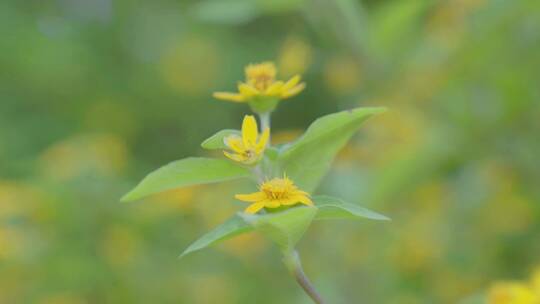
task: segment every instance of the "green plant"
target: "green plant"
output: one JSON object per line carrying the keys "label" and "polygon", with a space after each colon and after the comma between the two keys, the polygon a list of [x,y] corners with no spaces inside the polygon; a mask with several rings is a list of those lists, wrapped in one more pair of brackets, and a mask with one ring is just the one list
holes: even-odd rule
{"label": "green plant", "polygon": [[345,145],[365,120],[375,114],[384,112],[385,108],[358,108],[323,116],[316,120],[297,141],[280,146],[270,146],[270,114],[282,99],[290,97],[300,92],[304,87],[297,75],[287,82],[275,81],[276,70],[272,63],[249,65],[246,70],[246,82],[239,85],[240,94],[220,93],[215,96],[235,102],[246,102],[259,115],[262,127],[260,132],[255,118],[249,115],[245,116],[241,130],[221,130],[203,142],[202,147],[206,149],[225,149],[224,154],[231,160],[206,158],[188,158],[170,163],[150,174],[131,191],[123,197],[121,201],[132,201],[169,189],[198,184],[204,184],[249,177],[259,184],[259,191],[249,194],[237,194],[236,199],[251,203],[245,210],[234,215],[221,225],[204,235],[188,247],[181,256],[200,250],[243,233],[258,231],[276,243],[283,255],[284,264],[300,285],[317,304],[324,302],[304,273],[299,256],[295,247],[313,221],[331,219],[366,218],[376,220],[389,220],[385,216],[334,197],[310,195],[328,170],[334,157]]}

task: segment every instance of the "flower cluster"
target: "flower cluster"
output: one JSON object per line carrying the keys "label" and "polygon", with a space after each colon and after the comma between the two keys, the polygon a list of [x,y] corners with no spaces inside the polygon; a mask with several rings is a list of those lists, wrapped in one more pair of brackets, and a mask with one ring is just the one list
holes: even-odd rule
{"label": "flower cluster", "polygon": [[[238,84],[239,93],[215,92],[214,97],[225,100],[236,102],[250,102],[253,109],[261,115],[266,115],[274,109],[276,103],[280,100],[294,96],[305,88],[305,83],[300,83],[300,76],[296,75],[286,82],[276,80],[277,69],[271,61],[258,64],[250,64],[245,69],[246,81]],[[276,177],[263,182],[259,186],[259,192],[248,194],[239,194],[235,196],[238,200],[253,203],[245,209],[245,213],[254,214],[263,209],[272,209],[292,206],[298,204],[313,205],[308,193],[299,189],[292,180],[285,176],[282,178]],[[225,156],[232,160],[245,165],[255,166],[264,156],[265,149],[269,143],[270,128],[266,127],[260,134],[255,117],[247,114],[243,120],[240,136],[235,134],[224,137],[223,141],[228,150],[224,151]],[[260,105],[270,101],[272,106],[266,108]]]}

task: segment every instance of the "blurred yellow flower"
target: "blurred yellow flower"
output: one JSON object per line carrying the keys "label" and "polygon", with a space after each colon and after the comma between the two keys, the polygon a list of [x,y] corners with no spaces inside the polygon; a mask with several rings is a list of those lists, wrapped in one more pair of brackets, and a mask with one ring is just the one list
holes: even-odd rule
{"label": "blurred yellow flower", "polygon": [[531,280],[530,282],[533,289],[540,299],[540,267],[538,267],[534,272],[531,278]]}
{"label": "blurred yellow flower", "polygon": [[291,206],[300,203],[313,207],[313,203],[309,197],[308,193],[299,189],[291,180],[286,177],[282,178],[275,178],[269,181],[262,183],[259,187],[259,192],[248,194],[238,194],[235,196],[238,200],[253,203],[245,209],[245,213],[254,214],[263,208],[277,208],[283,206]]}
{"label": "blurred yellow flower", "polygon": [[304,73],[311,62],[312,58],[312,50],[309,44],[304,40],[299,37],[293,36],[289,36],[285,41],[282,46],[278,58],[278,64],[281,75],[285,77]]}
{"label": "blurred yellow flower", "polygon": [[230,135],[224,139],[225,145],[233,152],[224,151],[225,156],[235,161],[247,164],[253,164],[260,160],[263,154],[270,135],[270,129],[266,127],[262,134],[258,133],[257,123],[254,117],[250,115],[246,115],[243,121],[241,133],[242,137],[235,135]]}
{"label": "blurred yellow flower", "polygon": [[360,87],[362,80],[362,72],[358,62],[353,57],[347,56],[335,56],[327,62],[324,68],[324,80],[329,89],[338,94],[348,94],[356,90]]}
{"label": "blurred yellow flower", "polygon": [[500,282],[502,283],[497,283],[489,290],[488,299],[488,304],[538,304],[540,300],[538,296],[527,286],[523,284],[516,282]]}
{"label": "blurred yellow flower", "polygon": [[220,70],[220,62],[219,49],[215,42],[209,39],[206,39],[200,36],[193,36],[173,42],[164,50],[158,67],[166,84],[177,93],[183,95],[196,96],[207,93],[209,89],[209,85],[214,82]]}
{"label": "blurred yellow flower", "polygon": [[[238,293],[239,287],[237,281],[228,276],[210,274],[208,275],[188,276],[182,283],[188,286],[188,291],[186,294],[185,303],[200,304],[229,303],[239,303],[239,298]],[[172,286],[176,291],[178,284]]]}
{"label": "blurred yellow flower", "polygon": [[[241,257],[243,261],[248,263],[257,262],[263,250],[267,248],[269,244],[267,240],[265,239],[259,234],[254,232],[243,234],[229,240],[221,245],[218,249],[229,254],[237,257]],[[248,261],[244,260],[248,258]]]}
{"label": "blurred yellow flower", "polygon": [[156,212],[156,214],[161,216],[164,215],[169,214],[172,212],[180,211],[185,214],[191,212],[193,208],[193,198],[197,190],[202,190],[204,186],[191,186],[189,187],[177,188],[166,191],[153,196],[149,199],[152,203],[151,211],[147,212]]}
{"label": "blurred yellow flower", "polygon": [[42,173],[45,177],[57,180],[68,180],[77,178],[86,174],[97,174],[103,176],[115,176],[121,173],[127,164],[128,155],[126,144],[120,137],[110,134],[83,134],[65,139],[52,145],[45,150],[41,156],[39,165]]}
{"label": "blurred yellow flower", "polygon": [[238,93],[222,92],[215,92],[213,95],[215,98],[233,102],[262,102],[270,100],[275,101],[288,98],[296,95],[302,91],[305,87],[305,83],[300,83],[301,75],[296,75],[286,82],[280,81],[276,81],[277,70],[273,62],[265,62],[258,64],[250,64],[245,69],[245,74],[246,78],[245,82],[239,82],[238,87]]}
{"label": "blurred yellow flower", "polygon": [[141,251],[141,242],[136,233],[126,227],[119,225],[110,226],[105,232],[101,241],[100,252],[103,257],[113,266],[127,266],[136,260],[137,253]]}

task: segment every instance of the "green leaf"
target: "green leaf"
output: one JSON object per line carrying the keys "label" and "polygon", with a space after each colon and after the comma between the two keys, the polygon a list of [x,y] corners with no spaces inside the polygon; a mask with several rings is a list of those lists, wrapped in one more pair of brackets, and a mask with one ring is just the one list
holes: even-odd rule
{"label": "green leaf", "polygon": [[307,130],[302,137],[290,145],[283,147],[280,157],[281,170],[290,177],[299,187],[308,192],[312,192],[329,169],[332,161],[337,153],[343,148],[351,137],[359,128],[363,121],[375,114],[384,112],[386,108],[356,108],[358,109],[344,111],[324,116],[314,121]]}
{"label": "green leaf", "polygon": [[276,243],[284,253],[292,251],[307,229],[317,213],[317,208],[300,206],[281,212],[271,214],[257,215],[241,214],[245,221],[249,223],[258,231]]}
{"label": "green leaf", "polygon": [[241,136],[241,135],[240,131],[231,129],[226,129],[218,132],[210,137],[204,141],[201,145],[204,149],[212,150],[217,149],[226,149],[227,147],[224,142],[224,138],[229,136],[232,135],[236,135]]}
{"label": "green leaf", "polygon": [[383,215],[359,206],[354,204],[348,203],[340,199],[327,196],[316,196],[312,198],[314,202],[318,209],[318,212],[315,219],[317,220],[330,219],[349,219],[366,218],[376,220],[389,220],[391,219]]}
{"label": "green leaf", "polygon": [[267,156],[269,160],[274,161],[278,159],[279,155],[279,150],[275,147],[267,147],[265,151],[265,155]]}
{"label": "green leaf", "polygon": [[237,214],[225,222],[211,231],[207,233],[190,245],[180,256],[181,258],[190,253],[203,249],[207,247],[228,239],[232,238],[241,234],[249,232],[254,230],[254,228],[240,217]]}
{"label": "green leaf", "polygon": [[147,176],[130,192],[125,195],[121,200],[124,201],[131,201],[139,199],[152,194],[179,187],[200,184],[210,183],[235,179],[250,176],[250,172],[247,168],[241,167],[229,161],[225,160],[205,158],[188,158],[173,162],[151,173]]}

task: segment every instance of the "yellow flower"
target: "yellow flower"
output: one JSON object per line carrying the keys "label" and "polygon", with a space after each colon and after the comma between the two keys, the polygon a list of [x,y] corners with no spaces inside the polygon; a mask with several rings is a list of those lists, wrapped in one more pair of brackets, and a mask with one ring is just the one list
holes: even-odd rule
{"label": "yellow flower", "polygon": [[525,285],[517,282],[504,282],[502,283],[497,283],[490,289],[488,297],[488,304],[538,304],[539,300],[532,290]]}
{"label": "yellow flower", "polygon": [[[261,103],[267,101],[271,101],[275,103],[279,100],[288,98],[296,95],[302,91],[305,87],[305,83],[299,83],[301,78],[298,74],[286,82],[280,81],[276,81],[277,70],[273,62],[264,62],[259,64],[250,64],[245,69],[245,74],[246,78],[245,82],[239,82],[238,87],[238,93],[221,92],[217,92],[213,94],[215,98],[238,103],[251,102]],[[264,106],[262,110],[268,111],[273,109],[274,104],[268,106]]]}
{"label": "yellow flower", "polygon": [[224,151],[225,156],[233,160],[246,164],[252,164],[260,160],[263,154],[270,135],[270,129],[266,128],[260,136],[258,130],[257,123],[254,117],[250,115],[246,115],[243,121],[241,133],[242,137],[235,135],[230,135],[224,139],[225,145],[233,152]]}
{"label": "yellow flower", "polygon": [[277,208],[283,206],[291,206],[300,203],[313,207],[313,203],[309,197],[308,193],[299,189],[291,180],[286,177],[282,178],[275,178],[269,181],[262,183],[259,187],[259,192],[248,194],[239,194],[235,196],[238,200],[253,203],[245,209],[245,213],[254,214],[264,207],[269,208]]}
{"label": "yellow flower", "polygon": [[540,299],[540,267],[538,267],[534,272],[531,278],[531,284],[533,289],[539,297],[539,301]]}

